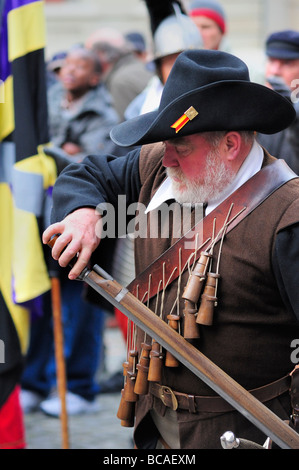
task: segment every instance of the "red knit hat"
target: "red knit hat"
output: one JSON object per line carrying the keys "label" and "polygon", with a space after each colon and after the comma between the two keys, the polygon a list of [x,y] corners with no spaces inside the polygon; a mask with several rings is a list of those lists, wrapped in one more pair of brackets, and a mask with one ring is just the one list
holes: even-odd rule
{"label": "red knit hat", "polygon": [[226,26],[225,21],[225,14],[223,9],[221,5],[217,2],[213,0],[208,1],[193,0],[189,7],[189,16],[192,17],[200,16],[204,16],[211,19],[216,22],[223,34],[225,33]]}

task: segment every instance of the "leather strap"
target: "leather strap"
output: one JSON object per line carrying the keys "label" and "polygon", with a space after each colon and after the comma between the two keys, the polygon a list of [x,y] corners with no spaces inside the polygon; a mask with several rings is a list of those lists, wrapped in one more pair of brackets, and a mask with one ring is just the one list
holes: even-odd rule
{"label": "leather strap", "polygon": [[[151,382],[149,386],[149,392],[153,395],[161,400],[165,406],[173,409],[177,409],[187,410],[192,413],[202,412],[219,413],[233,411],[235,408],[219,396],[198,396],[186,394],[175,391],[166,386]],[[251,394],[261,402],[264,403],[281,395],[289,390],[291,380],[289,373],[288,375],[269,384],[249,391]]]}
{"label": "leather strap", "polygon": [[299,432],[299,366],[296,366],[290,375],[291,377],[291,383],[290,388],[289,390],[291,399],[292,413],[290,419],[291,419],[290,423],[292,427],[297,431],[295,432]]}
{"label": "leather strap", "polygon": [[[204,242],[212,238],[214,219],[216,219],[218,229],[223,227],[232,204],[233,206],[230,216],[231,221],[242,209],[242,212],[227,226],[226,234],[231,230],[276,190],[288,181],[297,177],[297,176],[281,158],[265,166],[238,189],[214,210],[197,223],[192,229],[175,243],[133,280],[127,287],[130,292],[136,296],[138,290],[138,297],[143,298],[148,289],[148,279],[151,274],[151,286],[149,298],[154,296],[163,289],[160,280],[163,279],[163,265],[164,269],[165,280],[171,278],[170,284],[179,276],[178,268],[173,272],[178,263],[178,258],[179,251],[181,248],[181,265],[186,266],[189,257],[195,252],[196,234],[199,234]],[[196,260],[200,255],[200,250],[198,250]],[[144,301],[148,299],[147,295]]]}

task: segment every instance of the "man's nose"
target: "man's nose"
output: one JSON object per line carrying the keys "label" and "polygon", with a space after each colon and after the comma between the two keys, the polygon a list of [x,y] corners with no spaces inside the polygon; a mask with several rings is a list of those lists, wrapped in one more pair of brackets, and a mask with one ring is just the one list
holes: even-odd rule
{"label": "man's nose", "polygon": [[272,60],[270,64],[269,69],[270,73],[275,76],[280,76],[281,72],[281,62],[278,60]]}
{"label": "man's nose", "polygon": [[174,149],[169,148],[166,146],[162,163],[164,167],[174,167],[179,166],[179,165],[176,154],[174,150]]}

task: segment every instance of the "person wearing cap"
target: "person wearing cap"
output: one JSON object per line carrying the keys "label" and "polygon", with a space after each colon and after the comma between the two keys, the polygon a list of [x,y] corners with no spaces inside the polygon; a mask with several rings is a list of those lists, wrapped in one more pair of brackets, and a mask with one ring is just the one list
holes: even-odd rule
{"label": "person wearing cap", "polygon": [[[163,88],[172,67],[176,59],[181,52],[186,49],[191,49],[202,48],[202,38],[197,28],[192,21],[187,15],[181,2],[180,1],[166,0],[163,3],[156,0],[146,0],[146,4],[148,11],[151,26],[153,43],[153,64],[156,72],[143,91],[134,98],[127,108],[124,115],[127,120],[158,108]],[[135,276],[134,247],[134,242],[130,236],[116,240],[117,243],[112,270],[113,277],[122,284],[128,284]],[[115,315],[124,337],[127,343],[127,318],[117,309],[115,309]],[[100,384],[102,390],[106,390],[108,385],[108,391],[111,387],[110,384],[119,384],[118,377],[121,379],[121,384],[123,384],[123,372],[115,374],[116,381],[112,377],[108,379],[108,383]]]}
{"label": "person wearing cap", "polygon": [[143,34],[137,31],[133,31],[125,34],[125,38],[132,44],[133,50],[136,55],[141,61],[146,63],[148,59],[148,54],[146,42],[145,38]]}
{"label": "person wearing cap", "polygon": [[229,46],[225,43],[226,27],[226,16],[223,7],[219,2],[212,0],[207,0],[203,1],[199,0],[193,0],[189,5],[189,15],[198,28],[202,36],[205,49],[227,50]]}
{"label": "person wearing cap", "polygon": [[182,3],[175,0],[165,1],[162,3],[155,0],[145,0],[148,11],[152,33],[153,47],[153,61],[156,73],[151,79],[145,89],[130,103],[125,112],[125,118],[129,119],[143,113],[154,110],[158,107],[163,89],[165,83],[176,59],[181,52],[188,49],[199,49],[203,48],[203,39],[197,28],[187,14]]}
{"label": "person wearing cap", "polygon": [[116,29],[106,27],[95,31],[89,36],[85,42],[85,46],[89,49],[93,50],[98,56],[103,66],[103,80],[113,99],[114,106],[118,114],[120,120],[124,120],[124,112],[129,104],[146,86],[153,75],[152,71],[147,68],[145,63],[140,58],[136,56],[132,42],[126,39],[125,35]]}
{"label": "person wearing cap", "polygon": [[118,123],[119,119],[113,104],[112,99],[103,82],[103,72],[102,65],[95,53],[83,47],[76,47],[69,50],[61,68],[59,82],[48,91],[49,129],[51,140],[55,147],[62,149],[69,157],[80,161],[85,155],[93,152],[104,153],[114,151],[115,147],[108,137],[111,127]]}
{"label": "person wearing cap", "polygon": [[53,55],[46,65],[47,81],[47,86],[49,87],[54,84],[56,84],[59,79],[60,70],[64,63],[67,53],[66,51],[62,51]]}
{"label": "person wearing cap", "polygon": [[[298,337],[299,299],[298,281],[299,201],[299,181],[287,166],[269,155],[255,140],[255,132],[274,133],[290,125],[296,114],[288,100],[265,86],[251,82],[246,64],[237,57],[223,51],[191,50],[179,54],[166,82],[158,109],[120,124],[110,132],[114,142],[125,147],[138,146],[124,157],[100,159],[96,156],[87,157],[80,165],[72,164],[61,173],[54,187],[52,223],[43,233],[43,242],[47,244],[54,234],[60,234],[52,249],[52,256],[65,268],[76,253],[78,259],[67,275],[76,280],[101,240],[101,203],[110,203],[119,217],[118,197],[124,194],[127,207],[139,201],[139,217],[145,210],[149,230],[142,236],[140,224],[135,227],[135,255],[137,282],[140,274],[167,250],[176,248],[177,233],[173,231],[172,218],[155,217],[161,209],[175,203],[174,222],[181,222],[182,209],[204,209],[203,227],[211,219],[211,239],[220,242],[213,245],[211,270],[219,270],[217,301],[212,322],[209,326],[200,325],[200,337],[192,340],[193,345],[249,391],[262,387],[265,404],[283,419],[290,419],[289,374],[294,368],[290,345],[293,339]],[[139,396],[136,406],[134,441],[137,448],[201,449],[220,448],[220,436],[229,429],[239,436],[263,444],[267,437],[238,412],[227,406],[226,402],[182,364],[170,368],[163,361],[163,374],[160,382],[149,385],[149,394]],[[184,336],[184,302],[182,296],[188,281],[193,258],[181,263],[187,247],[183,245],[182,250],[176,252],[151,280],[159,284],[148,304],[150,309],[159,314],[165,322],[174,308],[179,333]],[[249,184],[242,207],[249,207],[257,197],[259,201],[249,212],[241,211],[230,227],[230,206],[240,203],[240,195]],[[273,172],[280,163],[287,175],[285,182],[271,191],[268,185],[276,180]],[[192,254],[206,248],[207,237],[201,244],[195,236]],[[164,268],[171,273],[165,276],[162,295],[157,295]],[[138,327],[137,344],[139,353],[144,334]],[[219,218],[223,203],[228,208],[223,223]],[[169,236],[161,235],[162,224],[169,226]],[[270,172],[262,184],[254,182],[266,173]],[[169,392],[171,400],[166,400],[166,387]]]}
{"label": "person wearing cap", "polygon": [[[166,0],[162,2],[155,0],[146,0],[152,32],[153,44],[153,64],[156,72],[143,91],[134,98],[127,108],[124,114],[126,120],[158,108],[164,84],[177,57],[183,50],[188,49],[202,48],[202,38],[197,28],[192,21],[187,15],[180,1]],[[122,284],[128,284],[135,276],[134,249],[134,242],[130,236],[118,239],[115,252],[113,259],[112,274],[115,279]],[[103,391],[119,388],[119,383],[123,384],[123,370],[115,374],[104,383],[100,383],[101,389]],[[115,309],[115,315],[126,342],[127,344],[127,318],[117,309]]]}
{"label": "person wearing cap", "polygon": [[266,39],[266,53],[267,57],[266,70],[266,78],[273,77],[280,77],[291,90],[298,86],[299,68],[299,32],[292,30],[286,30],[273,33]]}
{"label": "person wearing cap", "polygon": [[287,128],[272,136],[261,134],[258,137],[259,142],[268,149],[269,152],[274,155],[281,155],[295,172],[299,175],[299,76],[299,32],[294,30],[284,30],[270,34],[266,40],[265,49],[266,56],[265,75],[266,85],[273,89],[292,102],[297,114],[296,120]]}

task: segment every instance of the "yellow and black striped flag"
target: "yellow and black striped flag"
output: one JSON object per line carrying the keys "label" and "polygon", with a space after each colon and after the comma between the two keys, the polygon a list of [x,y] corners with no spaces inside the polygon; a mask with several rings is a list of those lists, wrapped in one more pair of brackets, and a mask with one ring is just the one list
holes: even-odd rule
{"label": "yellow and black striped flag", "polygon": [[[0,361],[0,383],[2,374],[13,369],[27,351],[29,337],[30,315],[32,308],[37,306],[41,295],[51,288],[41,238],[41,232],[44,228],[44,209],[47,198],[47,192],[51,190],[56,178],[56,166],[53,160],[42,152],[41,146],[48,143],[46,76],[44,56],[45,38],[44,2],[31,0],[0,0],[0,184],[0,339],[4,345],[4,360]],[[0,392],[0,407],[9,392]]]}

